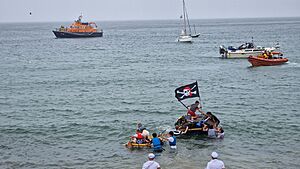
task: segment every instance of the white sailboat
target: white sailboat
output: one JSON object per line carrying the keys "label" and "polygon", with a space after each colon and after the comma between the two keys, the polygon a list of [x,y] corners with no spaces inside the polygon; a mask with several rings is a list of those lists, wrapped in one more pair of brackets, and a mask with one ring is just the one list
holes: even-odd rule
{"label": "white sailboat", "polygon": [[[185,4],[185,1],[183,0],[183,28],[179,37],[178,38],[178,42],[192,42],[191,30],[190,27],[189,23],[188,16]],[[189,34],[187,28],[187,26],[189,30]]]}

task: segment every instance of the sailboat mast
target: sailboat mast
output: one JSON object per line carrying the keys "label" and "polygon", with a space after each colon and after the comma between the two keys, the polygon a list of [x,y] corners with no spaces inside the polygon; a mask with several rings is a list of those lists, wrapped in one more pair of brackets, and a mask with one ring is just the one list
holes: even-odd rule
{"label": "sailboat mast", "polygon": [[184,32],[186,35],[186,18],[185,5],[185,1],[183,0],[183,8],[184,22]]}
{"label": "sailboat mast", "polygon": [[189,34],[191,34],[191,29],[190,25],[187,11],[186,7],[185,5],[185,10],[187,23],[189,30]]}

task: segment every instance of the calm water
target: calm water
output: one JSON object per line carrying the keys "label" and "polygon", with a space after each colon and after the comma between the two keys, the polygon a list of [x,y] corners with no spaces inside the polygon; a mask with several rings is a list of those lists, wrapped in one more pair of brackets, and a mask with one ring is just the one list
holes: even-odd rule
{"label": "calm water", "polygon": [[[198,80],[205,112],[210,110],[218,116],[226,132],[224,140],[209,140],[204,138],[184,139],[178,140],[178,150],[174,153],[167,150],[156,158],[163,168],[187,169],[204,168],[209,160],[211,151],[217,151],[227,168],[300,168],[300,58],[299,54],[300,44],[300,18],[281,18],[274,19],[193,20],[197,30],[203,34],[191,44],[180,44],[175,42],[179,31],[179,21],[97,22],[104,30],[104,37],[91,39],[55,39],[51,30],[65,23],[28,23],[0,24],[0,79],[0,168],[140,168],[146,160],[148,150],[128,150],[123,145],[134,132],[137,122],[141,122],[152,132],[157,132],[169,127],[173,127],[174,121],[185,112],[184,107],[174,98],[174,88]],[[285,55],[290,59],[289,63],[280,66],[251,68],[247,60],[226,60],[218,58],[218,45],[237,45],[251,40],[253,36],[257,45],[272,46],[278,40]],[[188,105],[195,100],[185,100]]]}

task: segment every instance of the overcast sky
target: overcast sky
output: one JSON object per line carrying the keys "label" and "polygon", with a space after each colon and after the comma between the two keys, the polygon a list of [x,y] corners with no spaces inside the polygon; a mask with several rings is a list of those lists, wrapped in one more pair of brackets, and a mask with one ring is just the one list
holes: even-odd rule
{"label": "overcast sky", "polygon": [[[0,0],[0,22],[32,22],[65,21],[72,21],[76,19],[81,12],[84,16],[84,20],[89,21],[123,20],[151,20],[174,19],[178,19],[182,11],[182,0]],[[191,19],[224,18],[237,18],[270,17],[300,17],[300,0],[186,0],[188,12]],[[28,14],[32,12],[31,16]]]}

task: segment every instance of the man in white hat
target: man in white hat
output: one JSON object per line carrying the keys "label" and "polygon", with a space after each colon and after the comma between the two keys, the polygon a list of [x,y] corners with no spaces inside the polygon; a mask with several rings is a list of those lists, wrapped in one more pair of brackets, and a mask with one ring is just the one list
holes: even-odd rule
{"label": "man in white hat", "polygon": [[142,169],[160,169],[160,167],[159,162],[158,164],[155,160],[154,162],[155,155],[152,153],[151,152],[148,156],[148,161],[144,163]]}
{"label": "man in white hat", "polygon": [[206,169],[225,169],[225,166],[223,161],[216,159],[218,158],[218,154],[216,152],[212,152],[211,156],[212,160],[209,162],[208,163]]}

